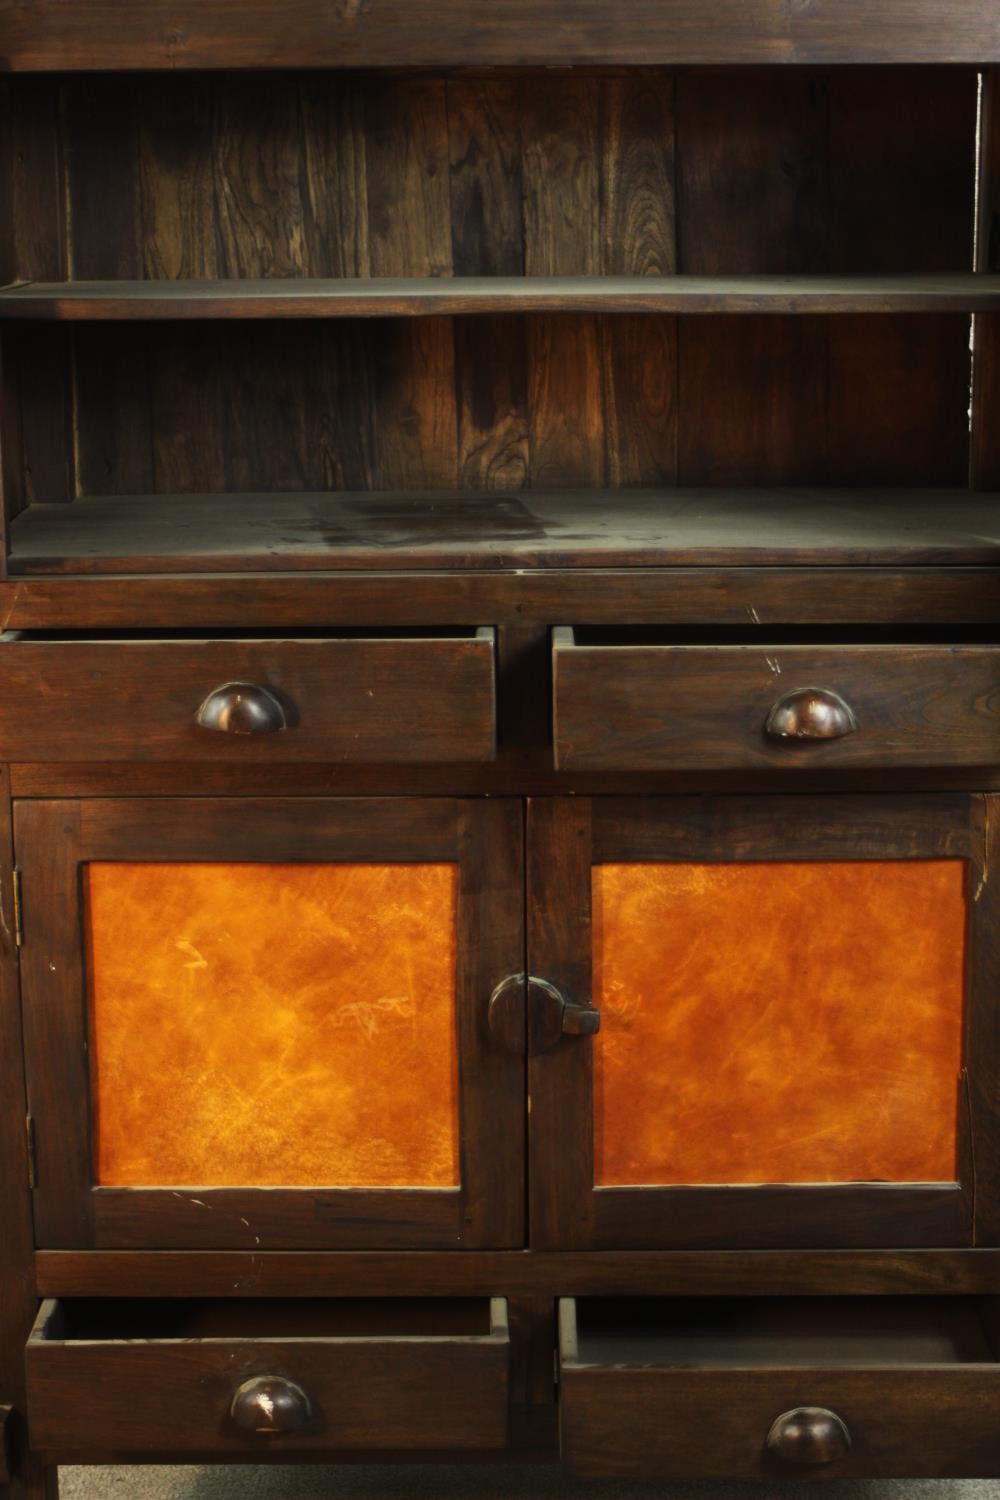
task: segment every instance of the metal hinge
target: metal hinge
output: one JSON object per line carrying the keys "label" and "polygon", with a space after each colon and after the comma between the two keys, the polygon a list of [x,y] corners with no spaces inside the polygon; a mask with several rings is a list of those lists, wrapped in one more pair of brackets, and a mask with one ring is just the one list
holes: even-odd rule
{"label": "metal hinge", "polygon": [[18,950],[23,946],[24,937],[22,892],[21,871],[16,867],[12,871],[13,887],[13,901],[15,945]]}
{"label": "metal hinge", "polygon": [[26,1133],[28,1168],[28,1180],[29,1188],[33,1189],[37,1188],[37,1157],[35,1124],[32,1114],[28,1113],[26,1117]]}

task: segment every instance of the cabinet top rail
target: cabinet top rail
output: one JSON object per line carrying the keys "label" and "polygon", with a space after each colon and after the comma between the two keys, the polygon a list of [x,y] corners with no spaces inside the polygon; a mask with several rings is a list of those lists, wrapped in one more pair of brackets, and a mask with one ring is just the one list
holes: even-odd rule
{"label": "cabinet top rail", "polygon": [[989,0],[721,0],[557,0],[348,0],[199,0],[0,0],[0,71],[236,68],[770,64],[821,63],[988,63],[1000,61],[1000,6]]}
{"label": "cabinet top rail", "polygon": [[108,320],[250,318],[384,317],[526,311],[708,313],[890,313],[995,310],[1000,306],[1000,275],[972,274],[857,277],[828,276],[521,277],[308,280],[302,279],[203,281],[90,281],[16,284],[0,289],[0,317],[46,320]]}

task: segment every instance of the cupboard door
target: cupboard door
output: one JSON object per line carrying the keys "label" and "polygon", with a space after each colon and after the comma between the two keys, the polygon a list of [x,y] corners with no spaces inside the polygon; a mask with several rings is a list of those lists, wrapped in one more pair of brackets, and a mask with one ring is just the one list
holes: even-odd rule
{"label": "cupboard door", "polygon": [[1000,810],[991,796],[942,795],[534,800],[529,811],[529,1068],[532,1243],[544,1247],[840,1247],[996,1244],[998,1235],[995,1001],[1000,893],[991,838]]}
{"label": "cupboard door", "polygon": [[517,801],[417,799],[200,799],[23,801],[14,809],[24,922],[22,972],[30,1098],[37,1152],[36,1229],[39,1245],[56,1247],[509,1247],[523,1242],[523,1144],[523,985],[505,985],[503,1046],[489,1030],[490,994],[505,978],[523,972],[522,813]]}

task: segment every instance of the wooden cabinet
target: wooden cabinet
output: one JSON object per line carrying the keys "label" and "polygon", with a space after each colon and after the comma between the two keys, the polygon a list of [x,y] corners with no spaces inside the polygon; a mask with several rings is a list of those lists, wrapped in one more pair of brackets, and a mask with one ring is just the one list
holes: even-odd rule
{"label": "wooden cabinet", "polygon": [[[40,1245],[129,1247],[502,1246],[522,1243],[523,1061],[491,1033],[488,1001],[494,988],[522,966],[521,811],[510,801],[165,798],[20,802],[14,810],[24,929],[22,967],[29,1098],[36,1154],[35,1223]],[[505,1000],[507,1025],[521,1025],[517,993]]]}
{"label": "wooden cabinet", "polygon": [[987,1169],[997,1144],[993,1010],[996,934],[991,797],[539,798],[529,817],[529,965],[534,981],[529,984],[531,1232],[534,1245],[645,1248],[990,1244],[998,1239],[997,1201]]}
{"label": "wooden cabinet", "polygon": [[1000,46],[993,7],[914,0],[725,0],[614,7],[608,0],[441,0],[275,6],[231,0],[0,2],[0,1408],[18,1500],[55,1500],[53,1465],[70,1458],[560,1457],[581,1473],[703,1475],[1000,1473],[994,1412],[1000,1267],[1000,870],[1000,423]]}

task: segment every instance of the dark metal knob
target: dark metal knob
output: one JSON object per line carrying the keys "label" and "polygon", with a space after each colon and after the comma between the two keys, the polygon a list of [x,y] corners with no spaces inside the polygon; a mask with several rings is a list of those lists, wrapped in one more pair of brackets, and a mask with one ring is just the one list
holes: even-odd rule
{"label": "dark metal knob", "polygon": [[312,1414],[311,1404],[305,1391],[297,1384],[283,1377],[273,1376],[259,1376],[246,1381],[235,1392],[231,1406],[231,1416],[238,1426],[250,1432],[279,1434],[299,1430],[310,1421]]}
{"label": "dark metal knob", "polygon": [[219,687],[204,700],[197,712],[196,721],[200,727],[224,733],[242,735],[278,732],[288,728],[288,718],[282,705],[268,689],[252,683],[233,682]]}
{"label": "dark metal knob", "polygon": [[772,1425],[766,1439],[766,1450],[785,1463],[800,1467],[823,1466],[846,1456],[851,1447],[851,1437],[845,1422],[832,1410],[819,1407],[798,1407],[781,1414]]}
{"label": "dark metal knob", "polygon": [[804,688],[786,694],[775,703],[767,716],[764,732],[772,739],[807,741],[832,740],[844,737],[854,732],[858,727],[856,716],[848,704],[836,692],[818,688]]}
{"label": "dark metal knob", "polygon": [[545,979],[528,976],[529,1024],[532,1053],[538,1055],[557,1045],[563,1036],[592,1037],[600,1030],[600,1012],[595,1008],[568,1000],[557,987]]}

